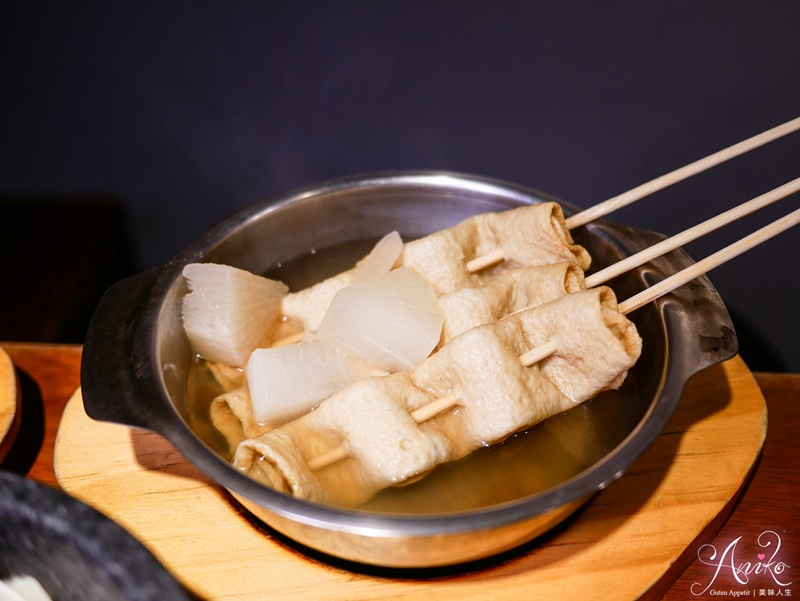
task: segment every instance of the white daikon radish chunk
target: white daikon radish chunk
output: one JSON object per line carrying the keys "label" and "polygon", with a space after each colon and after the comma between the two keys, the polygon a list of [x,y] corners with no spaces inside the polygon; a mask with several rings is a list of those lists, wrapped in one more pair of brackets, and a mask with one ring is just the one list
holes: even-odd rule
{"label": "white daikon radish chunk", "polygon": [[30,576],[23,575],[19,576],[15,576],[5,581],[0,581],[0,600],[5,601],[51,601],[51,597],[37,580]]}
{"label": "white daikon radish chunk", "polygon": [[245,365],[252,351],[267,342],[281,315],[281,301],[288,292],[287,286],[283,283],[253,274],[244,270],[224,265],[195,263],[185,266],[183,273],[187,280],[191,292],[184,297],[182,309],[184,327],[190,343],[194,351],[208,360],[235,366]]}
{"label": "white daikon radish chunk", "polygon": [[388,234],[379,240],[368,255],[358,262],[354,270],[353,281],[363,281],[383,274],[391,270],[401,253],[403,248],[403,242],[401,237],[398,232],[394,231]]}
{"label": "white daikon radish chunk", "polygon": [[307,412],[336,391],[359,379],[381,373],[339,352],[312,336],[298,343],[278,347],[257,349],[252,354],[246,368],[246,375],[254,417],[257,422],[278,426]]}
{"label": "white daikon radish chunk", "polygon": [[343,353],[383,370],[393,372],[413,369],[427,357],[439,342],[443,320],[443,314],[433,288],[409,268],[401,267],[375,278],[353,284],[337,292],[326,313],[317,333],[320,338]]}

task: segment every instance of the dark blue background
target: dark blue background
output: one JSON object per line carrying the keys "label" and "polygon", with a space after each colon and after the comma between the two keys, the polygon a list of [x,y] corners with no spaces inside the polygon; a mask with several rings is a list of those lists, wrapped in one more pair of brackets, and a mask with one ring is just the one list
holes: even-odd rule
{"label": "dark blue background", "polygon": [[[398,2],[187,2],[70,3],[4,2],[0,4],[0,196],[24,193],[106,193],[125,200],[140,268],[162,263],[219,220],[265,196],[331,177],[387,169],[443,169],[474,173],[526,184],[585,207],[800,115],[800,3],[725,0],[637,2],[408,1]],[[742,353],[754,365],[800,372],[797,266],[800,236],[793,230],[710,274],[743,331],[752,331],[757,337]],[[617,212],[612,219],[672,234],[800,175],[800,134],[796,134]],[[774,208],[687,248],[697,259],[799,205],[789,198]]]}

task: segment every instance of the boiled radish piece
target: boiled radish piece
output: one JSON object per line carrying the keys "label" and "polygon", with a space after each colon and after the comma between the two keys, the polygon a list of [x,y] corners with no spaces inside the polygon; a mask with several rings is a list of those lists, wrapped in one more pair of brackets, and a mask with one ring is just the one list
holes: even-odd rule
{"label": "boiled radish piece", "polygon": [[313,332],[317,330],[326,311],[335,294],[341,289],[358,281],[367,280],[387,272],[393,267],[403,249],[402,240],[397,232],[393,232],[383,237],[354,267],[309,287],[287,295],[283,303],[283,311],[289,320],[298,323],[305,332]]}
{"label": "boiled radish piece", "polygon": [[344,355],[313,336],[308,336],[299,343],[271,348],[256,349],[252,354],[246,368],[246,375],[254,416],[258,422],[279,425],[307,412],[330,395],[356,380],[381,373],[358,361]]}
{"label": "boiled radish piece", "polygon": [[8,580],[0,580],[0,601],[52,601],[50,596],[36,579],[31,576],[22,575],[12,577]]}
{"label": "boiled radish piece", "polygon": [[265,344],[281,316],[281,302],[288,292],[288,287],[283,283],[256,275],[237,268],[216,264],[197,263],[186,265],[183,272],[191,292],[183,298],[182,313],[184,328],[193,350],[207,360],[235,366],[244,366],[255,349]]}
{"label": "boiled radish piece", "polygon": [[403,248],[403,242],[398,232],[394,231],[386,235],[380,240],[376,244],[368,255],[358,262],[354,269],[353,278],[353,282],[362,281],[379,276],[391,270],[401,253]]}
{"label": "boiled radish piece", "polygon": [[393,372],[413,369],[427,357],[439,342],[443,320],[443,314],[436,296],[431,286],[409,268],[401,267],[377,277],[357,282],[338,291],[325,314],[317,333],[320,339],[345,354],[387,372]]}

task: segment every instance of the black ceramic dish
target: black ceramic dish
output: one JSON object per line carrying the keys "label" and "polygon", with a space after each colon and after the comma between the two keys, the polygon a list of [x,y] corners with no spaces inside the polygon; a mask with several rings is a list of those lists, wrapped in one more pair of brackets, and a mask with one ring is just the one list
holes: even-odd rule
{"label": "black ceramic dish", "polygon": [[[383,174],[339,180],[297,190],[250,207],[218,225],[167,264],[121,282],[108,291],[97,309],[83,349],[82,388],[86,412],[93,418],[153,429],[169,439],[191,462],[234,495],[247,508],[273,528],[304,545],[347,560],[388,567],[428,567],[456,564],[488,557],[526,542],[557,524],[599,490],[621,475],[658,436],[674,411],[687,380],[697,372],[736,353],[736,339],[726,308],[705,276],[631,314],[644,340],[645,352],[620,390],[591,403],[581,418],[602,433],[606,448],[587,468],[542,492],[479,510],[425,515],[391,515],[317,505],[268,489],[236,471],[208,447],[186,424],[186,376],[192,357],[180,323],[180,300],[187,290],[181,271],[190,262],[221,262],[260,274],[310,251],[352,240],[374,239],[397,229],[406,240],[442,229],[476,213],[503,210],[552,198],[524,187],[472,176],[435,172]],[[591,252],[595,271],[663,238],[655,234],[598,221],[576,230],[572,235]],[[674,251],[610,282],[621,301],[693,262],[683,251]],[[622,419],[603,419],[603,411],[614,410]]]}
{"label": "black ceramic dish", "polygon": [[55,601],[189,601],[191,597],[146,548],[121,527],[90,507],[59,491],[9,472],[0,471],[0,579],[6,580],[14,576],[26,575],[35,578]]}

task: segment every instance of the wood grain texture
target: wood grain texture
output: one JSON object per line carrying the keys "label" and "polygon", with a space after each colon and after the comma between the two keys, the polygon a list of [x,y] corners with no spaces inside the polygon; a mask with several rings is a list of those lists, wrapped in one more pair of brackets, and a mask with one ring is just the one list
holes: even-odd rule
{"label": "wood grain texture", "polygon": [[693,377],[675,414],[662,435],[623,477],[599,493],[561,529],[497,561],[465,574],[449,570],[404,575],[378,570],[355,571],[305,554],[251,522],[226,493],[191,466],[168,442],[153,433],[90,420],[85,414],[79,392],[67,403],[55,447],[55,471],[62,488],[112,517],[145,543],[189,588],[205,599],[372,599],[405,598],[482,600],[487,599],[631,599],[660,596],[692,561],[700,544],[711,539],[722,525],[757,458],[766,434],[766,403],[752,375],[738,357]]}
{"label": "wood grain texture", "polygon": [[0,347],[0,463],[4,459],[9,450],[17,432],[21,417],[19,409],[20,403],[20,397],[13,363],[7,353]]}
{"label": "wood grain texture", "polygon": [[[758,544],[758,537],[767,530],[774,530],[782,538],[778,558],[794,567],[787,573],[793,585],[789,587],[778,586],[768,571],[750,575],[748,584],[744,587],[729,570],[722,571],[713,586],[715,591],[754,591],[751,596],[774,596],[781,590],[785,598],[787,588],[796,596],[800,595],[800,487],[797,469],[800,464],[800,415],[797,403],[800,398],[800,374],[757,374],[757,381],[767,401],[769,416],[769,432],[756,470],[738,501],[735,510],[711,543],[721,552],[738,538],[736,552],[739,561],[753,561],[763,549]],[[710,582],[714,569],[700,561],[695,553],[689,566],[685,568],[664,597],[664,601],[678,601],[698,598],[690,589],[700,590]],[[708,590],[700,599],[711,599],[712,593]],[[764,542],[771,540],[774,549],[775,539],[767,537]]]}
{"label": "wood grain texture", "polygon": [[8,454],[2,464],[3,468],[25,475],[52,486],[57,484],[53,467],[53,456],[56,437],[62,413],[67,402],[80,383],[80,364],[83,346],[58,344],[3,342],[2,346],[11,358],[16,369],[21,399],[21,421],[18,433]]}

